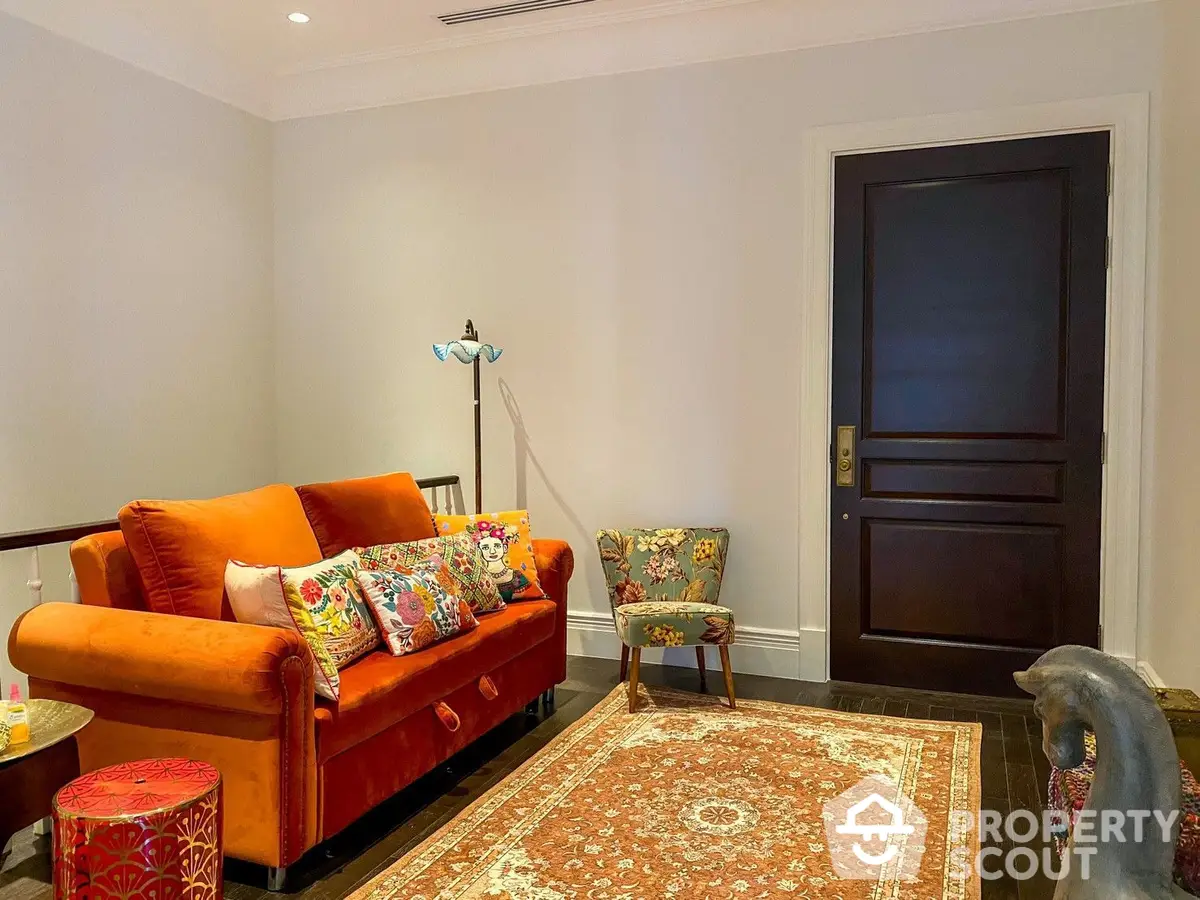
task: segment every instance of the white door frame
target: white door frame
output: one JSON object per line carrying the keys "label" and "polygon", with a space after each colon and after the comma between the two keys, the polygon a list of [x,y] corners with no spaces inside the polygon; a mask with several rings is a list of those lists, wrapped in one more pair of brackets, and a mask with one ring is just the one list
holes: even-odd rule
{"label": "white door frame", "polygon": [[805,249],[802,306],[799,475],[799,611],[802,679],[824,682],[829,676],[828,622],[829,618],[830,511],[829,444],[831,430],[832,174],[837,155],[1097,130],[1110,131],[1113,177],[1109,216],[1112,245],[1108,284],[1104,417],[1108,453],[1102,481],[1101,598],[1102,649],[1136,665],[1143,397],[1143,350],[1146,291],[1147,198],[1149,169],[1149,94],[1132,94],[993,110],[808,129],[803,140]]}

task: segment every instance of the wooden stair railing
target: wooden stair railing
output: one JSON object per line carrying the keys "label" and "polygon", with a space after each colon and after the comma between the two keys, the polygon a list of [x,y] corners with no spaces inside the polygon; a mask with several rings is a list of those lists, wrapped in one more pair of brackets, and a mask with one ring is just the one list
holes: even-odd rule
{"label": "wooden stair railing", "polygon": [[[27,583],[33,605],[40,604],[43,585],[41,574],[39,552],[40,547],[73,542],[89,535],[120,529],[118,521],[114,519],[94,522],[0,534],[0,552],[31,549],[30,574]],[[458,475],[444,475],[415,480],[422,491],[428,491],[431,510],[436,513],[442,511],[442,499],[447,512],[462,512],[465,508],[462,497],[461,481]],[[73,571],[71,577],[72,601],[79,601]],[[439,499],[439,489],[443,489],[443,497]]]}

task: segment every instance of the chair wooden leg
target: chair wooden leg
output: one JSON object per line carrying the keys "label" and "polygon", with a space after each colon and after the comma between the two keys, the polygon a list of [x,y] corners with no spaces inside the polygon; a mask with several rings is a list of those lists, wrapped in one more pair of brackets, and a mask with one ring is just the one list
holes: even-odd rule
{"label": "chair wooden leg", "polygon": [[639,677],[640,655],[640,648],[632,648],[630,663],[628,692],[629,702],[629,710],[631,713],[635,711],[637,700],[637,690]]}
{"label": "chair wooden leg", "polygon": [[700,646],[696,648],[697,665],[699,673],[701,693],[706,693],[707,689],[706,680],[705,653],[704,647]]}
{"label": "chair wooden leg", "polygon": [[620,678],[619,680],[622,684],[626,680],[628,673],[628,665],[630,652],[630,648],[622,643],[621,653],[620,670]]}
{"label": "chair wooden leg", "polygon": [[719,649],[727,695],[731,709],[736,709],[736,705],[733,678],[727,646],[721,645]]}

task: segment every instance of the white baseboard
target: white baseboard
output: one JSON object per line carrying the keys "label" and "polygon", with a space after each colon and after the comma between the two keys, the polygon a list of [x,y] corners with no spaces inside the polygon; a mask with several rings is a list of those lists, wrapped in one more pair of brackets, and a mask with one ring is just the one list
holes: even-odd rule
{"label": "white baseboard", "polygon": [[[825,681],[825,633],[823,629],[809,629],[798,631],[738,626],[735,645],[731,649],[731,665],[735,672],[785,678]],[[568,654],[611,659],[620,659],[621,644],[616,635],[611,614],[586,611],[568,611]],[[644,648],[642,656],[644,662],[691,667],[695,666],[694,648]],[[711,672],[720,666],[715,649],[709,647],[706,657],[706,665]]]}
{"label": "white baseboard", "polygon": [[1149,686],[1154,687],[1167,687],[1166,683],[1158,674],[1150,663],[1143,660],[1136,663],[1136,671]]}
{"label": "white baseboard", "polygon": [[[827,640],[824,628],[810,627],[796,631],[738,626],[730,660],[734,671],[741,673],[795,679],[819,683],[827,682]],[[616,660],[620,658],[621,644],[616,635],[611,614],[588,611],[568,611],[567,649],[570,655]],[[689,648],[644,648],[642,658],[647,663],[687,667],[695,667],[694,649]],[[1152,687],[1164,687],[1165,683],[1150,663],[1122,655],[1114,655],[1132,668]],[[710,672],[720,668],[715,648],[708,648],[706,664]]]}

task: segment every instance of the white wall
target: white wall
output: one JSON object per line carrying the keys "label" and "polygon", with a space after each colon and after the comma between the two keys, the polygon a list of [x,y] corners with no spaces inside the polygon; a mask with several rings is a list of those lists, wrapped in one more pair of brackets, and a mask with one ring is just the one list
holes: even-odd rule
{"label": "white wall", "polygon": [[1161,120],[1163,170],[1159,227],[1161,235],[1160,272],[1156,320],[1148,328],[1153,364],[1146,385],[1148,432],[1152,473],[1148,530],[1143,539],[1142,636],[1145,656],[1163,682],[1200,689],[1200,584],[1196,563],[1200,534],[1200,406],[1196,400],[1200,376],[1200,184],[1200,5],[1196,0],[1170,0],[1161,5],[1165,21],[1164,93]]}
{"label": "white wall", "polygon": [[[280,479],[299,481],[409,468],[420,474],[472,471],[468,368],[436,362],[427,345],[456,336],[468,314],[507,354],[485,372],[486,495],[489,507],[529,505],[537,532],[571,540],[581,561],[571,604],[576,625],[602,620],[607,607],[591,543],[595,527],[636,523],[719,522],[735,529],[727,598],[741,610],[743,667],[796,674],[799,641],[824,639],[796,610],[796,435],[801,133],[813,125],[1150,90],[1164,150],[1161,278],[1148,323],[1148,460],[1140,646],[1163,680],[1200,687],[1192,634],[1200,625],[1200,599],[1189,564],[1200,533],[1197,417],[1191,412],[1200,325],[1193,302],[1200,216],[1198,13],[1193,0],[1164,3],[538,87],[278,124],[266,123],[0,14],[0,502],[0,532],[107,516],[132,496],[208,496]],[[25,603],[26,554],[0,554],[0,634]],[[65,547],[47,554],[47,598],[66,595]],[[592,650],[611,639],[585,630],[574,637]]]}
{"label": "white wall", "polygon": [[[121,504],[137,496],[206,496],[262,484],[274,477],[274,356],[271,293],[271,126],[254,117],[0,14],[0,486],[0,533],[112,517]],[[26,553],[0,554],[0,636],[25,606]],[[46,552],[46,600],[67,598],[65,546]],[[12,676],[6,658],[0,658],[0,680]]]}
{"label": "white wall", "polygon": [[294,482],[408,468],[420,474],[472,471],[468,369],[435,361],[428,344],[458,336],[467,315],[507,354],[485,371],[485,496],[488,507],[530,506],[536,533],[570,540],[580,562],[571,604],[577,623],[608,608],[591,538],[596,527],[637,524],[720,523],[734,529],[726,596],[739,610],[742,666],[796,675],[799,641],[824,639],[798,618],[797,573],[798,295],[802,260],[800,138],[808,126],[1159,89],[1162,34],[1158,9],[1140,6],[530,88],[285,123],[275,126],[275,265],[278,342],[279,476]]}

